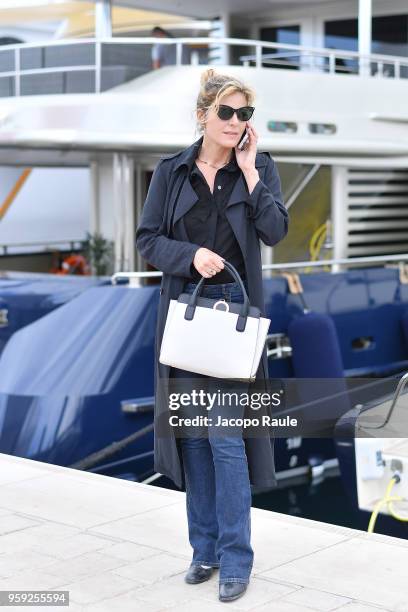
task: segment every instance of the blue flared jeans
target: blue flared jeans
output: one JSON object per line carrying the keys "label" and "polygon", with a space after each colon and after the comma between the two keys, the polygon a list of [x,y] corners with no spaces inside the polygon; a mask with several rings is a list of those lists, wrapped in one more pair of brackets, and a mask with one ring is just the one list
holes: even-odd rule
{"label": "blue flared jeans", "polygon": [[[185,477],[186,499],[189,539],[193,552],[192,564],[197,565],[201,564],[220,568],[219,583],[230,582],[248,583],[253,564],[254,553],[250,543],[251,535],[251,504],[252,500],[247,459],[244,441],[242,435],[222,435],[212,427],[207,427],[207,435],[180,436],[180,443]],[[242,303],[243,297],[239,282],[204,285],[200,296]],[[216,401],[211,409],[211,418],[237,416],[237,407],[221,405]],[[233,388],[233,384],[228,380],[205,377],[209,390],[221,389],[223,391]],[[202,375],[171,367],[171,377],[176,378],[201,377]],[[193,293],[196,283],[187,283],[182,292]]]}

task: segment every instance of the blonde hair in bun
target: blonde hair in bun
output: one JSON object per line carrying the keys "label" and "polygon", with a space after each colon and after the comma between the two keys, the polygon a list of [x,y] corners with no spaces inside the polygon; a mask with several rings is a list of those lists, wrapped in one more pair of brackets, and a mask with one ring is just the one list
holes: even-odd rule
{"label": "blonde hair in bun", "polygon": [[244,94],[248,106],[253,106],[255,95],[254,90],[235,77],[216,72],[215,68],[208,68],[202,72],[200,79],[200,90],[197,98],[196,109],[196,113],[201,110],[204,114],[204,119],[200,121],[197,114],[197,129],[201,134],[204,130],[204,124],[208,116],[208,112],[212,109],[217,113],[222,97],[238,92]]}

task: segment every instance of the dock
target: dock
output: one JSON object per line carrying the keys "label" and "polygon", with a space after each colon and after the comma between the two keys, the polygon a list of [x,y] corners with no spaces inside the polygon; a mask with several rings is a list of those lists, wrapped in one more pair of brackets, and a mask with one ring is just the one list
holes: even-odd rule
{"label": "dock", "polygon": [[237,600],[223,603],[218,600],[218,571],[205,583],[190,586],[183,580],[193,554],[188,539],[185,505],[185,493],[7,455],[0,453],[0,590],[69,590],[70,606],[13,606],[12,610],[55,610],[113,612],[154,612],[164,610],[195,612],[218,610],[241,610],[261,612],[376,612],[380,610],[408,612],[408,541],[269,511],[252,508],[252,544],[255,554],[253,571],[247,592]]}

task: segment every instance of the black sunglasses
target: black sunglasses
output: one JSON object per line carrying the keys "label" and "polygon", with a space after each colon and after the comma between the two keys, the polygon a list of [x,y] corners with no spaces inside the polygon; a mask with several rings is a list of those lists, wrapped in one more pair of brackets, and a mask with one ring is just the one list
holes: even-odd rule
{"label": "black sunglasses", "polygon": [[229,120],[235,112],[237,114],[237,118],[241,121],[247,121],[251,118],[255,108],[251,106],[246,106],[236,109],[232,108],[231,106],[225,105],[219,105],[219,108],[217,114],[220,119],[225,120]]}

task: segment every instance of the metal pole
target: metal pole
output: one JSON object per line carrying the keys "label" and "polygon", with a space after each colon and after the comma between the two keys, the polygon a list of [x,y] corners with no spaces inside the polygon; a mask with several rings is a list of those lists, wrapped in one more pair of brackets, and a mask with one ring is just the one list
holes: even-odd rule
{"label": "metal pole", "polygon": [[[347,168],[343,166],[333,166],[331,174],[331,187],[332,209],[333,243],[333,260],[339,260],[347,255],[347,221],[345,199],[347,180]],[[338,264],[334,264],[332,268],[333,273],[341,270]]]}
{"label": "metal pole", "polygon": [[123,216],[122,204],[123,176],[122,157],[121,153],[114,153],[113,158],[113,199],[114,221],[114,247],[115,253],[114,272],[117,272],[123,269],[123,230],[122,232]]}
{"label": "metal pole", "polygon": [[16,48],[15,51],[15,96],[20,96],[21,94],[21,61],[20,48]]}
{"label": "metal pole", "polygon": [[90,229],[92,234],[101,231],[100,222],[100,204],[99,181],[100,180],[99,173],[99,166],[98,162],[94,161],[90,163],[89,173],[90,171],[90,196],[91,194],[90,203]]}
{"label": "metal pole", "polygon": [[112,29],[111,6],[111,0],[95,0],[95,38],[112,38]]}
{"label": "metal pole", "polygon": [[125,270],[133,271],[135,267],[135,243],[134,239],[135,225],[135,212],[134,189],[134,161],[130,155],[123,153],[123,183],[122,187],[123,191],[124,209],[124,225],[123,229],[124,239],[124,262]]}
{"label": "metal pole", "polygon": [[[229,38],[231,35],[231,14],[228,12],[223,12],[221,18],[223,23],[224,37]],[[221,60],[223,64],[228,65],[230,64],[231,56],[231,45],[223,43],[222,48],[222,53]]]}
{"label": "metal pole", "polygon": [[[367,55],[371,53],[372,27],[372,0],[359,0],[358,29],[358,50],[360,54]],[[370,75],[370,63],[368,59],[364,58],[360,58],[359,67],[359,73],[366,76]]]}
{"label": "metal pole", "polygon": [[261,68],[262,66],[262,48],[260,44],[256,44],[256,66],[257,68]]}
{"label": "metal pole", "polygon": [[101,93],[101,83],[102,51],[102,47],[101,42],[96,40],[95,43],[95,93]]}

